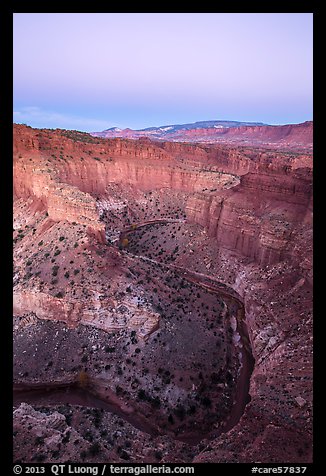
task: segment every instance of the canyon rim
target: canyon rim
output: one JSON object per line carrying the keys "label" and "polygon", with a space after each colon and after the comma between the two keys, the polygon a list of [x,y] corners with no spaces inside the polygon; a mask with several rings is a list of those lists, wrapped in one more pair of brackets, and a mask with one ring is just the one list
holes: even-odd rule
{"label": "canyon rim", "polygon": [[14,322],[14,462],[206,463],[217,462],[308,463],[312,461],[312,171],[312,121],[289,126],[237,125],[223,132],[215,127],[153,131],[136,133],[113,130],[90,134],[64,129],[37,129],[19,124],[14,124]]}

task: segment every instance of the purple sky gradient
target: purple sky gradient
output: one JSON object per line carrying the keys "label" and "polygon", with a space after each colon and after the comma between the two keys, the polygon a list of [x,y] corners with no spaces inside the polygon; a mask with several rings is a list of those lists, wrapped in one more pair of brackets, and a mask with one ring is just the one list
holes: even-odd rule
{"label": "purple sky gradient", "polygon": [[173,13],[49,14],[15,13],[14,18],[14,121],[38,127],[57,127],[90,131],[101,130],[114,126],[135,128],[218,119],[265,122],[272,124],[297,123],[312,119],[312,13],[265,14]]}

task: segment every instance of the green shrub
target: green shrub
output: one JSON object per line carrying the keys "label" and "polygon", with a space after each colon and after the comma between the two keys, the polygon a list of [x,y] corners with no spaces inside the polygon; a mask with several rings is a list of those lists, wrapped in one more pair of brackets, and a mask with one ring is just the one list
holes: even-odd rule
{"label": "green shrub", "polygon": [[52,274],[53,276],[57,276],[59,268],[59,267],[60,266],[56,265],[52,267]]}
{"label": "green shrub", "polygon": [[89,449],[89,453],[91,456],[95,456],[100,452],[100,448],[101,448],[99,444],[99,443],[96,442],[92,444]]}

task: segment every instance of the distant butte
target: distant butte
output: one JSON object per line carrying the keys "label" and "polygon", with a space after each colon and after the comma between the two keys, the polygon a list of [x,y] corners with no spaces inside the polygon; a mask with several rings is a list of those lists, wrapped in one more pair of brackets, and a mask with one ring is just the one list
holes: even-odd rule
{"label": "distant butte", "polygon": [[[309,463],[312,456],[312,122],[288,126],[240,125],[225,130],[212,127],[167,131],[159,137],[141,131],[142,139],[104,138],[75,131],[37,129],[14,124],[14,460],[18,462],[76,462],[165,463],[216,462]],[[200,143],[204,134],[209,143]],[[221,137],[229,142],[213,142]]]}

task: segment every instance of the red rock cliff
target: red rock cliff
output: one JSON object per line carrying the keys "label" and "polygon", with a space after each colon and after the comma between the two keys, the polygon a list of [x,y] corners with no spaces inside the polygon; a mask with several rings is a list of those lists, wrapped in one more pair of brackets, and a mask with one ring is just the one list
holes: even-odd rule
{"label": "red rock cliff", "polygon": [[216,277],[232,286],[243,299],[253,352],[256,362],[250,385],[251,400],[237,426],[211,444],[210,448],[196,457],[195,461],[239,461],[294,462],[311,460],[311,352],[312,216],[312,156],[308,154],[286,153],[220,146],[204,146],[182,143],[166,143],[117,139],[105,140],[74,132],[37,130],[22,126],[14,126],[14,193],[17,198],[37,197],[53,220],[68,220],[87,225],[103,237],[104,230],[96,206],[96,197],[102,195],[109,183],[127,184],[142,190],[168,187],[185,192],[188,196],[186,208],[187,220],[201,224],[219,244],[219,271]]}

